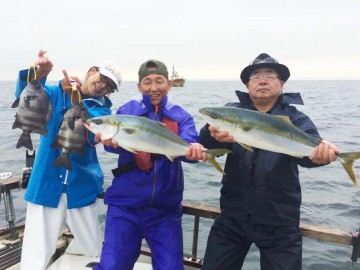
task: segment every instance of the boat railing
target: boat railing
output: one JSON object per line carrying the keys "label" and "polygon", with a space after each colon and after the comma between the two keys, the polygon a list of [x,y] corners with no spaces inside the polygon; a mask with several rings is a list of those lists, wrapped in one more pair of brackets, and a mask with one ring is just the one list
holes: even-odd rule
{"label": "boat railing", "polygon": [[[345,231],[338,229],[329,228],[319,225],[301,223],[300,228],[303,236],[305,237],[322,241],[352,246],[353,249],[351,259],[354,264],[360,256],[360,244],[358,230],[353,234],[351,231]],[[192,244],[192,249],[190,257],[184,258],[184,264],[196,268],[201,268],[202,264],[202,259],[198,257],[198,241],[200,222],[200,218],[212,219],[214,220],[220,213],[220,208],[218,207],[208,205],[184,200],[182,204],[183,212],[185,215],[189,215],[194,217]],[[21,177],[17,176],[13,176],[6,179],[0,179],[0,196],[4,196],[6,219],[9,224],[8,232],[11,231],[10,238],[14,238],[18,236],[14,222],[15,220],[15,216],[11,193],[11,189],[19,189],[20,185]],[[142,248],[142,254],[147,255],[151,255],[149,248]]]}
{"label": "boat railing", "polygon": [[[353,247],[352,255],[351,256],[352,264],[354,264],[360,256],[360,242],[358,232],[360,228],[353,235],[351,231],[348,232],[338,229],[329,228],[319,225],[308,224],[304,223],[300,223],[300,228],[303,236],[308,238],[326,242],[336,243],[337,244],[348,245]],[[184,214],[190,215],[194,216],[194,226],[193,233],[192,252],[189,261],[193,262],[196,265],[202,265],[202,260],[198,258],[197,250],[198,248],[198,241],[200,218],[215,219],[220,213],[220,208],[204,204],[187,201],[183,201],[182,205]]]}

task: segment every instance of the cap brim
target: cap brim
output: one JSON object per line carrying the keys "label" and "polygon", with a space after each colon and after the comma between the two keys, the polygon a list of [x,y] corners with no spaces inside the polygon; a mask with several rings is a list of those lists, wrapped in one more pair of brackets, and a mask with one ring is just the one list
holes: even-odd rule
{"label": "cap brim", "polygon": [[282,81],[286,82],[290,76],[290,72],[288,68],[285,65],[277,63],[260,63],[262,64],[250,65],[243,69],[243,70],[240,75],[240,77],[242,81],[245,85],[248,84],[251,73],[255,71],[257,69],[264,67],[266,67],[274,69],[279,75]]}
{"label": "cap brim", "polygon": [[116,90],[117,92],[119,87],[117,78],[114,75],[114,74],[107,69],[100,66],[100,68],[98,65],[99,72],[103,75],[109,78],[114,82],[116,86],[115,90]]}

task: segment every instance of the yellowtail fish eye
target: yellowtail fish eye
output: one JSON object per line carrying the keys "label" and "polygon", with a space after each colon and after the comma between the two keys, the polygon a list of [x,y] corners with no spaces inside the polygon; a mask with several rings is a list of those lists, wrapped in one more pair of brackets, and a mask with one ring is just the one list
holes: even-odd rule
{"label": "yellowtail fish eye", "polygon": [[211,112],[210,114],[209,112],[209,117],[211,117],[213,119],[218,119],[219,118],[219,114],[215,113],[216,112]]}
{"label": "yellowtail fish eye", "polygon": [[101,119],[94,119],[93,122],[97,125],[101,125],[103,122],[103,120]]}

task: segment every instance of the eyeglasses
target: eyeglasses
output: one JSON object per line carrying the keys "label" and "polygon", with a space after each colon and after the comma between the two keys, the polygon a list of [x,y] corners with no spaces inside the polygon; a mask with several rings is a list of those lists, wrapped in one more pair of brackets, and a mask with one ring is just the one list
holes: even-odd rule
{"label": "eyeglasses", "polygon": [[[107,77],[100,73],[100,81],[104,83],[106,83],[106,89],[108,93],[114,93],[116,88],[116,85],[113,81],[113,80]],[[97,70],[99,71],[98,67]]]}
{"label": "eyeglasses", "polygon": [[276,79],[280,79],[280,77],[276,75],[272,74],[266,74],[262,75],[256,75],[250,76],[249,80],[254,81],[252,82],[257,82],[261,79],[264,79],[268,81],[274,81]]}
{"label": "eyeglasses", "polygon": [[268,57],[264,59],[255,59],[249,63],[249,65],[253,65],[267,63],[273,63],[278,64],[278,62],[275,58],[271,57]]}

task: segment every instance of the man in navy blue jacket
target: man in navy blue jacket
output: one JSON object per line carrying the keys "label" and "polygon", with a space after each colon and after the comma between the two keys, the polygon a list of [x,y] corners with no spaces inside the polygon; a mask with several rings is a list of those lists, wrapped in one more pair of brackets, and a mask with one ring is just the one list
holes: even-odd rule
{"label": "man in navy blue jacket", "polygon": [[[339,151],[336,146],[328,142],[324,141],[316,147],[311,157],[298,158],[283,154],[257,149],[252,152],[248,151],[235,141],[227,132],[218,130],[216,126],[205,125],[200,131],[200,141],[206,148],[227,148],[232,150],[233,154],[228,154],[225,166],[225,174],[222,180],[221,196],[220,200],[221,212],[211,229],[208,239],[203,270],[232,270],[241,268],[251,245],[255,243],[260,250],[260,259],[261,269],[276,270],[301,269],[302,249],[302,236],[299,228],[301,197],[301,188],[299,180],[298,165],[309,168],[324,165],[336,160],[336,155]],[[302,104],[300,94],[282,94],[284,84],[290,76],[289,69],[267,54],[262,53],[246,67],[242,70],[241,79],[248,89],[248,93],[236,91],[240,102],[230,103],[226,105],[277,115],[287,115],[295,126],[316,137],[321,138],[310,118],[289,104]]]}

